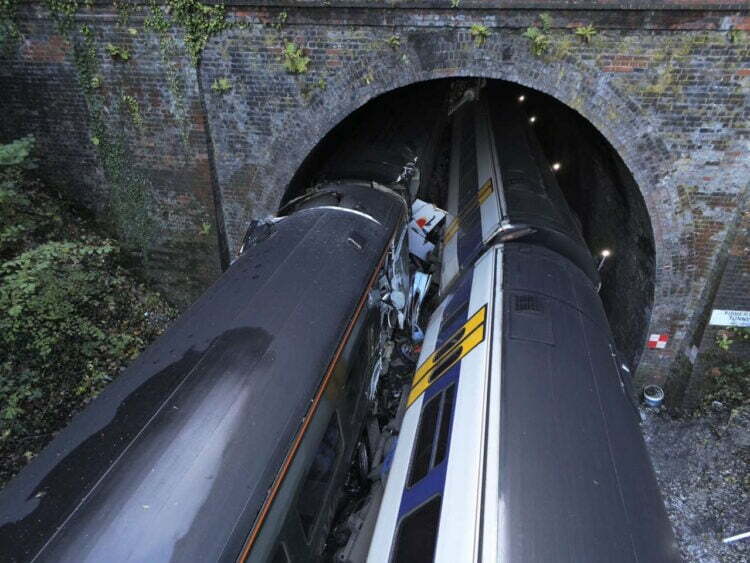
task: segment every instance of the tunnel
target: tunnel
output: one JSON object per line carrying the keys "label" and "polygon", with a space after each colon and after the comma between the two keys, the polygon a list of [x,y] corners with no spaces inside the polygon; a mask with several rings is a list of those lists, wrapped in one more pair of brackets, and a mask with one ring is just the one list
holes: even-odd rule
{"label": "tunnel", "polygon": [[[654,237],[649,214],[640,189],[621,157],[600,132],[582,115],[548,94],[508,81],[488,79],[484,91],[498,99],[510,99],[528,116],[547,159],[555,169],[555,176],[568,204],[578,218],[583,236],[592,255],[601,265],[600,272],[602,283],[600,294],[621,356],[633,370],[637,367],[645,340],[654,299],[655,257]],[[447,189],[450,147],[448,111],[470,84],[477,83],[477,76],[424,81],[390,91],[371,100],[345,118],[317,143],[296,172],[285,194],[282,205],[323,181],[342,174],[377,179],[389,167],[398,167],[418,156],[420,179],[420,196],[442,206]],[[362,158],[362,152],[374,150],[382,156],[375,160]],[[602,253],[609,255],[604,261]]]}

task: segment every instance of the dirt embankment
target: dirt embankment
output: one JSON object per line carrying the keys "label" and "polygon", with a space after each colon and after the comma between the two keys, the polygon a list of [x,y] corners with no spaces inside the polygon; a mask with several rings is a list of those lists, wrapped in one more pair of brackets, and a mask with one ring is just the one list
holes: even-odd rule
{"label": "dirt embankment", "polygon": [[750,530],[750,403],[732,409],[717,401],[700,416],[683,419],[673,419],[664,411],[647,408],[642,409],[644,435],[657,475],[668,512],[685,562],[735,563],[750,561],[750,538],[723,544],[724,539]]}

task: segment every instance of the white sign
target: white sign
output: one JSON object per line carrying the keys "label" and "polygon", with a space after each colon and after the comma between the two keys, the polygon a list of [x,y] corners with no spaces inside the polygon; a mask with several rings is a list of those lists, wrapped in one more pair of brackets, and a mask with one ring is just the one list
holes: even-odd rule
{"label": "white sign", "polygon": [[709,325],[746,327],[750,327],[750,311],[730,310],[725,310],[713,309]]}
{"label": "white sign", "polygon": [[434,244],[426,240],[427,235],[445,218],[446,212],[434,206],[419,199],[416,199],[412,206],[412,219],[409,224],[409,248],[410,252],[422,260],[426,260],[428,253],[434,249]]}

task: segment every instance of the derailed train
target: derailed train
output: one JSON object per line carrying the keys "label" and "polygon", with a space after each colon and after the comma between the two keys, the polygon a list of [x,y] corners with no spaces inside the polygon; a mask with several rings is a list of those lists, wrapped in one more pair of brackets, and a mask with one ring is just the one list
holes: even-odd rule
{"label": "derailed train", "polygon": [[443,236],[442,302],[433,313],[407,400],[406,408],[369,552],[369,561],[572,561],[674,561],[680,559],[640,431],[638,413],[630,399],[628,370],[618,358],[598,291],[598,272],[527,120],[516,100],[494,98],[492,103],[478,91],[471,91],[454,115],[448,209],[452,218]]}
{"label": "derailed train", "polygon": [[384,177],[330,181],[286,205],[283,216],[252,225],[238,260],[161,338],[63,430],[50,445],[0,493],[0,559],[10,561],[305,561],[323,558],[339,493],[365,427],[371,442],[370,462],[362,462],[374,482],[362,508],[349,518],[357,522],[338,560],[407,561],[673,561],[679,557],[626,388],[628,375],[622,371],[597,292],[597,270],[519,107],[508,100],[492,100],[474,88],[454,113],[447,224],[443,232],[439,304],[430,317],[416,370],[395,417],[383,428],[371,414],[390,355],[418,318],[418,307],[409,299],[408,232],[409,169],[397,178],[375,158],[361,168],[382,171]]}

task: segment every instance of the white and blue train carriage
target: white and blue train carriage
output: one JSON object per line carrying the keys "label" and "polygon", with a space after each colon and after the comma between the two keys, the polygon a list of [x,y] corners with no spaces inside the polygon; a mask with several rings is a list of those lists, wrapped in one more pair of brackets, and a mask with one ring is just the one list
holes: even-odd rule
{"label": "white and blue train carriage", "polygon": [[623,374],[618,370],[607,321],[590,280],[567,259],[543,247],[521,243],[494,245],[464,274],[430,320],[369,553],[369,561],[520,561],[678,561],[671,531],[638,426],[638,417],[624,389]]}
{"label": "white and blue train carriage", "polygon": [[629,383],[621,367],[600,298],[596,268],[523,112],[511,100],[494,99],[491,105],[480,91],[454,113],[448,206],[451,216],[444,231],[441,293],[445,298],[430,317],[369,550],[368,562],[429,562],[670,562],[680,558],[638,425],[639,417],[626,389]]}

